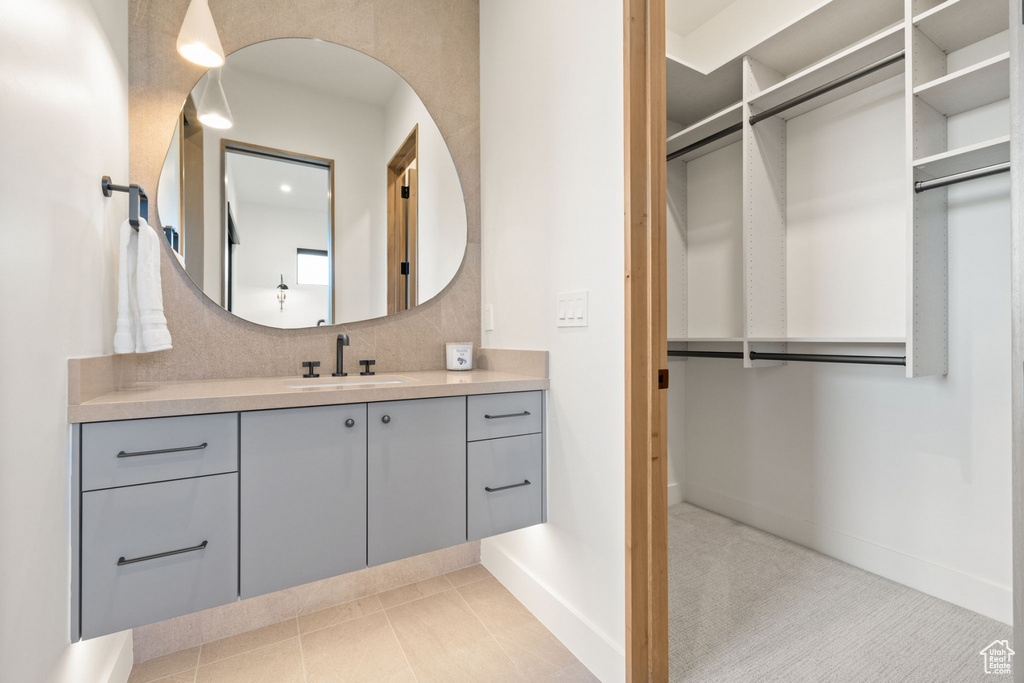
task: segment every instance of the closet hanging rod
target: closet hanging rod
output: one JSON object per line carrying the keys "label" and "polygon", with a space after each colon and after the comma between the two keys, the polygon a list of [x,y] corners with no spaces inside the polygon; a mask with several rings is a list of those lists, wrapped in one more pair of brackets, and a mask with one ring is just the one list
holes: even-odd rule
{"label": "closet hanging rod", "polygon": [[906,55],[904,50],[855,71],[766,110],[762,112],[749,117],[749,123],[753,126],[760,122],[829,92],[904,60]]}
{"label": "closet hanging rod", "polygon": [[751,361],[760,360],[806,362],[883,365],[896,366],[906,366],[906,356],[868,356],[815,354],[771,353],[751,351],[749,355]]}
{"label": "closet hanging rod", "polygon": [[953,174],[930,180],[914,182],[915,193],[919,193],[967,181],[999,174],[1010,171],[1011,167],[1010,161],[1001,163],[977,169]]}
{"label": "closet hanging rod", "polygon": [[704,351],[674,350],[668,350],[668,356],[673,357],[715,358],[737,359],[742,360],[744,356],[742,352],[726,352]]}
{"label": "closet hanging rod", "polygon": [[[749,355],[751,361],[764,360],[806,362],[816,362],[850,364],[861,364],[899,366],[906,366],[906,356],[865,356],[816,354],[770,353],[751,351]],[[668,350],[668,356],[675,357],[710,358],[735,359],[742,360],[745,355],[741,352],[697,351],[683,350]]]}
{"label": "closet hanging rod", "polygon": [[143,188],[135,183],[127,186],[113,184],[110,176],[103,176],[101,183],[102,192],[105,197],[111,197],[114,191],[129,193],[129,224],[138,232],[140,224],[139,216],[148,221],[149,217],[148,206],[148,196]]}
{"label": "closet hanging rod", "polygon": [[706,145],[738,132],[742,132],[743,126],[742,121],[724,129],[667,155],[667,161],[671,161],[679,157],[687,154]]}

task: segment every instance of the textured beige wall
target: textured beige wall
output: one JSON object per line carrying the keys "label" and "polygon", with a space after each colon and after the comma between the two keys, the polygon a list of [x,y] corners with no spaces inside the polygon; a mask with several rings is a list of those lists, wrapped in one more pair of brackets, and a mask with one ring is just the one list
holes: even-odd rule
{"label": "textured beige wall", "polygon": [[[353,342],[346,354],[352,372],[358,359],[376,358],[378,371],[443,369],[445,341],[480,341],[479,20],[477,0],[294,0],[210,0],[211,9],[227,54],[258,41],[283,37],[314,37],[358,49],[392,67],[410,83],[434,118],[452,153],[467,205],[468,241],[463,266],[448,287],[434,299],[411,310],[388,318],[305,330],[269,329],[235,318],[205,297],[164,250],[162,271],[165,313],[173,336],[173,350],[138,356],[136,362],[139,381],[240,377],[301,374],[301,361],[321,360],[321,375],[333,372],[336,333],[346,331]],[[178,56],[174,43],[189,0],[129,0],[130,41],[129,46],[131,182],[142,184],[154,197],[162,164],[183,101],[204,70]]]}

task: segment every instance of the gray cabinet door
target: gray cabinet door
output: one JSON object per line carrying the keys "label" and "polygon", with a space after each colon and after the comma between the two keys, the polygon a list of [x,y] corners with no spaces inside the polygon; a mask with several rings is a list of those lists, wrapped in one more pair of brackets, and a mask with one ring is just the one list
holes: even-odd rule
{"label": "gray cabinet door", "polygon": [[466,542],[466,397],[443,398],[375,403],[368,406],[368,563],[373,566]]}
{"label": "gray cabinet door", "polygon": [[243,599],[356,570],[366,566],[366,404],[347,405],[246,412],[241,417],[240,482],[240,592]]}
{"label": "gray cabinet door", "polygon": [[238,482],[236,473],[218,475],[87,492],[82,495],[81,614],[83,638],[91,638],[232,602],[237,599]]}

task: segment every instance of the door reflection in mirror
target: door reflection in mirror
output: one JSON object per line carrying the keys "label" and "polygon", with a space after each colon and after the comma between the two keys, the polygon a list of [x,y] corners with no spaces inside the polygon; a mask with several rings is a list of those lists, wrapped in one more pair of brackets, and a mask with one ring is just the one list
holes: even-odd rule
{"label": "door reflection in mirror", "polygon": [[[314,327],[320,319],[333,320],[332,290],[329,285],[333,279],[333,198],[331,192],[334,161],[227,140],[223,140],[224,190],[228,224],[226,278],[228,310],[242,318],[263,325],[284,328]],[[277,297],[281,277],[287,288],[287,298],[282,304]]]}

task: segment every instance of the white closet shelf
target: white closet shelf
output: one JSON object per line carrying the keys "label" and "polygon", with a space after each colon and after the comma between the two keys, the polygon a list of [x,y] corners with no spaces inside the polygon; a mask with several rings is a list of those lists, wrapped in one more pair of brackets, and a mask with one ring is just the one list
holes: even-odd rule
{"label": "white closet shelf", "polygon": [[[668,138],[666,151],[670,155],[728,129],[742,124],[743,116],[743,102],[738,102],[692,125],[676,134]],[[739,141],[742,137],[742,129],[712,142],[681,156],[685,162],[707,154]]]}
{"label": "white closet shelf", "polygon": [[669,338],[667,342],[674,343],[741,343],[745,341],[745,338],[741,337],[688,337],[684,338]]}
{"label": "white closet shelf", "polygon": [[751,343],[809,343],[832,344],[906,344],[906,337],[851,337],[771,337],[759,338],[751,337],[746,340]]}
{"label": "white closet shelf", "polygon": [[949,0],[931,9],[918,15],[913,20],[913,25],[920,30],[937,46],[948,54],[1008,29],[1009,25],[1009,13],[1006,0]]}
{"label": "white closet shelf", "polygon": [[[751,110],[756,113],[767,110],[893,55],[904,49],[905,41],[905,32],[902,24],[898,24],[797,73],[766,89],[750,100]],[[905,69],[905,62],[901,61],[783,112],[779,116],[787,120],[902,73]]]}
{"label": "white closet shelf", "polygon": [[1008,98],[1010,94],[1009,53],[1007,52],[915,88],[914,92],[919,98],[944,115],[951,116]]}
{"label": "white closet shelf", "polygon": [[927,180],[981,168],[1010,161],[1010,136],[1004,136],[914,161],[915,180]]}

